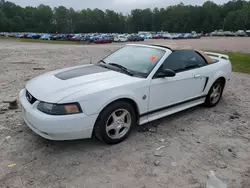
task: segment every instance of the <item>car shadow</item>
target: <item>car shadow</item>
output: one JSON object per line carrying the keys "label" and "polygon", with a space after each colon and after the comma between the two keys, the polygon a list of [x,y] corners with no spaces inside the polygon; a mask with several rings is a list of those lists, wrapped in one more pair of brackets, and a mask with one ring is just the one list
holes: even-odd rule
{"label": "car shadow", "polygon": [[154,128],[156,128],[164,123],[164,124],[168,124],[166,123],[171,122],[178,118],[181,118],[187,116],[188,114],[196,112],[196,111],[206,109],[201,105],[193,107],[192,108],[181,111],[168,116],[164,117],[161,118],[145,124],[141,125],[140,125],[134,129],[132,134],[135,134],[135,132],[150,132],[155,133]]}
{"label": "car shadow", "polygon": [[36,142],[38,145],[39,148],[39,145],[43,147],[49,148],[53,150],[53,152],[68,151],[79,150],[77,151],[83,150],[81,151],[88,150],[98,148],[103,148],[108,146],[110,145],[107,145],[94,138],[86,139],[70,140],[62,141],[58,141],[48,140],[39,136],[40,135],[36,135],[36,137],[38,137]]}
{"label": "car shadow", "polygon": [[[79,150],[84,151],[88,150],[88,151],[92,150],[101,149],[109,149],[118,145],[122,145],[126,144],[126,140],[123,142],[119,144],[113,145],[109,145],[102,142],[98,140],[94,137],[90,139],[82,139],[67,141],[53,141],[45,139],[37,135],[36,136],[36,141],[37,147],[45,147],[49,148],[53,150],[53,152],[68,151],[74,151]],[[184,118],[184,117],[197,112],[198,111],[205,115],[206,110],[209,109],[201,105],[199,105],[191,108],[162,118],[142,125],[139,125],[132,130],[131,134],[128,139],[128,142],[134,142],[134,138],[138,137],[137,136],[146,132],[155,132],[151,130],[151,129],[156,127],[157,128],[164,126],[169,123],[174,121],[179,118]],[[223,101],[222,99],[220,105],[225,105],[224,99]],[[175,131],[177,130],[170,129],[170,130]],[[154,133],[158,134],[157,131]]]}

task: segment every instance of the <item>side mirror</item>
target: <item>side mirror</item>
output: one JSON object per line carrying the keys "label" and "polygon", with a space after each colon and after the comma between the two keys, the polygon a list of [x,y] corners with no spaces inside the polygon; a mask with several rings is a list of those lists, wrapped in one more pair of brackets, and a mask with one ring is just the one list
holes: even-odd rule
{"label": "side mirror", "polygon": [[174,77],[176,74],[173,70],[169,69],[166,69],[162,70],[163,71],[157,73],[156,76],[158,78],[170,77]]}

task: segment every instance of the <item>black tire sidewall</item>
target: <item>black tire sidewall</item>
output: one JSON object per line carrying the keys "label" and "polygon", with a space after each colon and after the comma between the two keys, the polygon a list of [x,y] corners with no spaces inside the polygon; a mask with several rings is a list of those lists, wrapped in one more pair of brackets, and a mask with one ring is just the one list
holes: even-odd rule
{"label": "black tire sidewall", "polygon": [[[127,138],[135,125],[136,125],[136,115],[135,111],[132,106],[132,105],[127,102],[123,101],[118,101],[116,102],[111,104],[106,107],[99,115],[95,125],[94,132],[95,136],[100,140],[108,144],[116,144],[121,142]],[[130,113],[131,117],[131,125],[128,131],[122,138],[118,139],[114,139],[110,138],[106,132],[106,123],[109,117],[113,112],[117,110],[118,109],[125,109]]]}

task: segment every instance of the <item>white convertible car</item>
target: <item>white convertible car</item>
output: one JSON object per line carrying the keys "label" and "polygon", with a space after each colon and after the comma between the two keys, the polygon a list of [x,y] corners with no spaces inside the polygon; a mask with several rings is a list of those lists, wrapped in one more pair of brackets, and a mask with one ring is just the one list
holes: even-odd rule
{"label": "white convertible car", "polygon": [[52,140],[66,140],[88,138],[95,136],[99,139],[109,144],[115,144],[121,142],[130,134],[132,127],[146,123],[200,104],[204,104],[210,107],[217,105],[222,95],[225,85],[229,79],[232,67],[228,56],[226,55],[187,49],[174,50],[164,46],[152,45],[140,45],[130,44],[119,49],[96,64],[83,65],[54,71],[46,73],[33,79],[28,82],[25,88],[20,91],[20,101],[22,108],[22,115],[25,122],[34,132],[43,137]]}

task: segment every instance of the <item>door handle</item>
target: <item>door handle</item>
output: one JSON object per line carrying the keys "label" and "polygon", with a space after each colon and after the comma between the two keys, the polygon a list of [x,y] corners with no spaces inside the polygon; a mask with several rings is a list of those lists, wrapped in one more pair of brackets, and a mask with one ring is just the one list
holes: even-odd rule
{"label": "door handle", "polygon": [[195,73],[194,78],[201,78],[201,75],[200,74],[196,74]]}

